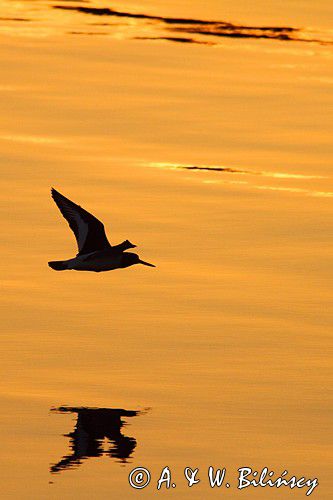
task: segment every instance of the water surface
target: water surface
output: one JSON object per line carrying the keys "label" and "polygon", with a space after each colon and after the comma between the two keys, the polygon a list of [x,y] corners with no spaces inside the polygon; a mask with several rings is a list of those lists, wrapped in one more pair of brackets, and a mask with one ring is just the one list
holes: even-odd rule
{"label": "water surface", "polygon": [[[180,498],[204,498],[218,495],[266,498],[305,497],[304,490],[236,490],[235,470],[243,465],[319,478],[320,486],[312,495],[325,500],[332,497],[328,467],[331,432],[329,386],[330,381],[332,204],[332,2],[278,2],[249,4],[245,1],[123,2],[3,1],[0,23],[2,77],[0,87],[2,118],[0,127],[2,256],[1,441],[0,468],[6,479],[3,498],[133,498],[127,479],[131,469],[142,464],[152,471],[153,483],[140,494],[148,498],[156,495],[155,482],[165,464],[172,469],[177,488],[164,494]],[[74,239],[48,193],[51,185],[103,220],[111,242],[118,243],[127,238],[136,243],[141,257],[158,265],[157,269],[141,267],[107,273],[52,272],[46,261],[72,257],[76,249]],[[92,439],[95,455],[79,447],[78,420],[81,409],[142,412],[136,417],[122,416],[108,442],[106,427]],[[204,479],[208,465],[229,469],[231,490],[212,491]],[[182,472],[186,466],[202,468],[203,482],[188,490]],[[117,442],[125,443],[125,461],[117,458]],[[71,462],[69,468],[59,465],[64,456]],[[51,412],[50,408],[67,408],[73,411]],[[50,473],[57,463],[62,470]]]}

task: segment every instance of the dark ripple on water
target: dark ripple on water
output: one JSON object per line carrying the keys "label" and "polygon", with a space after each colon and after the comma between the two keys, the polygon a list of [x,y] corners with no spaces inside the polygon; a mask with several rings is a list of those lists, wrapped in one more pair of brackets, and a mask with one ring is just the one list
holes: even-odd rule
{"label": "dark ripple on water", "polygon": [[[211,46],[221,43],[221,38],[242,39],[258,39],[293,42],[309,42],[328,45],[333,43],[331,33],[320,32],[288,26],[255,26],[232,23],[224,21],[154,15],[118,10],[107,7],[97,7],[90,5],[88,0],[58,0],[57,4],[35,0],[26,0],[21,4],[5,2],[3,15],[0,19],[1,23],[8,23],[11,29],[19,29],[21,22],[34,21],[39,21],[39,25],[32,23],[30,31],[55,23],[58,29],[66,28],[67,34],[80,35],[96,35],[100,33],[85,29],[92,24],[100,26],[101,34],[113,35],[121,19],[122,37],[150,41],[158,40],[168,42],[186,44],[199,44]],[[69,29],[68,18],[65,23],[54,12],[59,11],[82,15],[80,28],[78,30],[78,17],[73,18],[73,29]],[[92,16],[106,19],[108,22],[98,23],[93,23],[89,20]],[[55,14],[47,16],[46,9],[50,12],[50,6]],[[15,22],[20,23],[15,28]],[[139,21],[133,24],[133,20]]]}
{"label": "dark ripple on water", "polygon": [[325,44],[331,44],[332,40],[312,36],[310,31],[292,27],[266,26],[255,26],[239,25],[221,21],[171,17],[156,16],[147,14],[134,13],[107,8],[60,5],[54,5],[53,8],[62,10],[73,11],[83,14],[105,17],[142,20],[144,22],[155,23],[174,33],[183,33],[189,35],[193,35],[190,37],[169,36],[135,37],[135,38],[155,40],[158,39],[169,41],[185,43],[200,43],[200,41],[192,37],[195,35],[200,36],[240,38],[265,39],[285,41],[314,42]]}

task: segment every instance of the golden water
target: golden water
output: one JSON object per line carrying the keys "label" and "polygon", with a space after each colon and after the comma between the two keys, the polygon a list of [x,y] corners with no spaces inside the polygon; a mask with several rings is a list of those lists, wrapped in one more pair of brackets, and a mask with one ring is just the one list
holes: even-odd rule
{"label": "golden water", "polygon": [[[305,497],[305,490],[251,488],[237,491],[237,468],[246,465],[260,471],[266,465],[278,475],[286,469],[299,477],[320,479],[312,498],[333,498],[330,473],[331,403],[329,398],[331,329],[332,165],[332,4],[328,1],[271,2],[223,1],[157,1],[98,3],[60,2],[2,2],[0,26],[1,85],[1,261],[3,330],[1,336],[1,437],[0,474],[3,478],[1,498],[39,499],[163,497],[207,499],[214,496],[280,499]],[[127,238],[137,244],[140,257],[157,265],[156,270],[142,266],[106,273],[53,272],[46,261],[72,257],[76,251],[74,239],[48,193],[51,185],[104,221],[111,242],[117,243]],[[74,430],[76,414],[50,412],[51,407],[69,407],[121,408],[143,412],[127,421],[121,432],[137,441],[126,462],[103,453],[52,474],[49,468],[70,453],[68,433]],[[152,472],[152,483],[139,494],[129,486],[127,476],[133,467],[144,466]],[[231,489],[210,489],[207,479],[207,467],[226,467]],[[183,19],[232,22],[228,34],[214,30],[210,35],[198,30],[198,23],[186,24]],[[113,16],[66,9],[53,9],[55,5],[112,8],[129,16]],[[165,465],[171,468],[176,489],[157,491],[155,483]],[[250,37],[248,27],[293,27],[291,39],[279,40],[275,31],[254,31]],[[201,483],[188,489],[183,473],[185,466],[200,468]],[[177,25],[164,19],[183,18]]]}

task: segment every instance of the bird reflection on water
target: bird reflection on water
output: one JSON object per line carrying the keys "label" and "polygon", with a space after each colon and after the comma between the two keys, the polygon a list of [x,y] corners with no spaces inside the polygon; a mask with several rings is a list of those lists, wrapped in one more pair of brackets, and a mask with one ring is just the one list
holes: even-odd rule
{"label": "bird reflection on water", "polygon": [[[50,410],[59,413],[77,413],[77,420],[73,431],[65,435],[70,438],[70,445],[71,453],[65,456],[58,462],[50,466],[50,473],[58,473],[66,469],[75,468],[79,466],[86,458],[107,455],[119,462],[126,463],[131,456],[137,444],[134,438],[123,435],[121,430],[125,423],[121,418],[126,417],[139,416],[142,412],[132,410],[99,408],[77,407],[58,407]],[[107,439],[108,445],[102,446]]]}

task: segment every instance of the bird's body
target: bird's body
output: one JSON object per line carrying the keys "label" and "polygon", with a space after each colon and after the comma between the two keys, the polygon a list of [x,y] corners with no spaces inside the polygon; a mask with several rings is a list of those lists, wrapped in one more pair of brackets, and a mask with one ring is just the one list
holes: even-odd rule
{"label": "bird's body", "polygon": [[63,270],[71,270],[100,272],[123,268],[140,263],[152,267],[156,266],[140,260],[137,254],[125,251],[136,246],[127,240],[115,246],[111,246],[106,236],[103,224],[91,214],[62,195],[54,189],[51,190],[52,196],[58,207],[74,233],[77,241],[79,251],[75,258],[61,261],[52,261],[48,263],[51,268],[58,271]]}
{"label": "bird's body", "polygon": [[[57,270],[67,270],[90,271],[99,272],[113,270],[118,268],[127,267],[132,264],[123,265],[126,264],[126,257],[124,259],[124,252],[118,250],[114,251],[112,248],[110,249],[98,251],[87,254],[79,255],[74,258],[63,261],[49,262],[50,267]],[[136,256],[136,254],[126,252],[126,256],[130,255]]]}

